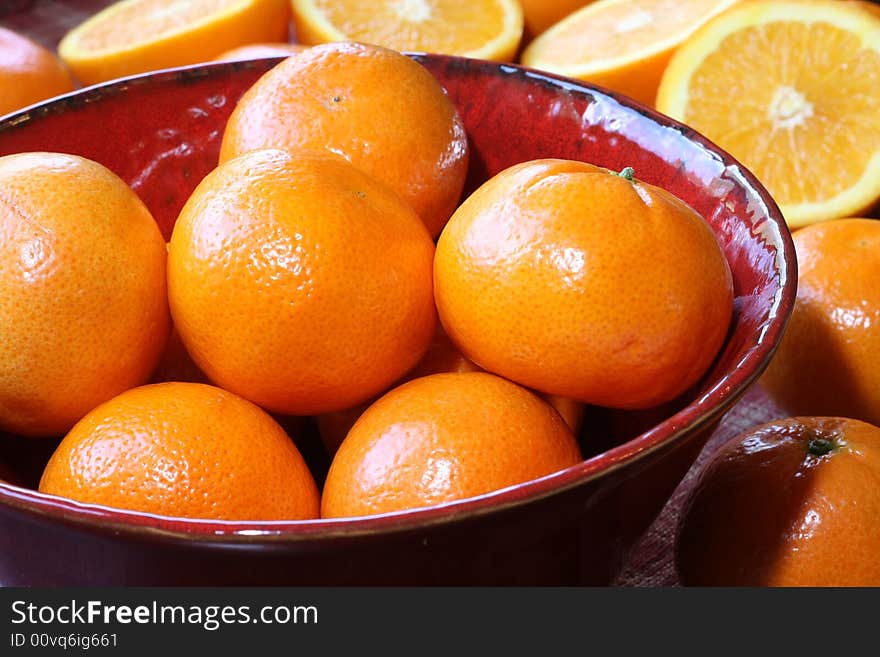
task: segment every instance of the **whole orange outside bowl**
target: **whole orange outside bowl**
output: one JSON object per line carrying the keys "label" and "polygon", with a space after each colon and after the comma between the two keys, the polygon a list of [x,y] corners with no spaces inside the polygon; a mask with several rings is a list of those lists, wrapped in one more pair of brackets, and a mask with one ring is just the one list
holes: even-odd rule
{"label": "whole orange outside bowl", "polygon": [[[773,353],[791,311],[796,286],[796,266],[791,237],[774,202],[754,177],[731,157],[693,131],[632,101],[584,84],[511,65],[451,57],[413,54],[445,87],[463,119],[472,147],[466,194],[498,171],[525,160],[550,157],[582,160],[615,170],[633,166],[641,180],[663,187],[691,205],[710,223],[728,260],[734,280],[734,315],[721,353],[699,384],[671,405],[634,415],[591,409],[580,440],[587,459],[556,474],[474,498],[423,509],[352,519],[248,522],[188,520],[87,505],[35,492],[38,475],[57,442],[0,435],[0,582],[5,585],[180,585],[605,584],[613,580],[631,546],[650,524],[695,459],[714,427],[763,371]],[[182,204],[199,181],[216,165],[224,124],[240,95],[280,58],[187,67],[138,76],[83,90],[0,119],[0,155],[44,150],[74,153],[100,162],[126,180],[148,205],[167,239]],[[319,479],[328,464],[308,424],[299,445]]]}

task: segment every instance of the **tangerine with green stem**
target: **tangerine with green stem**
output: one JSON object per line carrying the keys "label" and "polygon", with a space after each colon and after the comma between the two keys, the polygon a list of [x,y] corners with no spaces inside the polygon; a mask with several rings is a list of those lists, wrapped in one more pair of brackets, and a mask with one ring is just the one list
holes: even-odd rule
{"label": "tangerine with green stem", "polygon": [[648,408],[672,400],[698,382],[714,360],[726,336],[732,315],[733,291],[731,271],[712,228],[696,211],[667,191],[639,180],[628,166],[619,174],[584,162],[546,159],[517,164],[487,181],[460,206],[439,238],[434,265],[435,295],[442,325],[463,354],[482,368],[539,391],[602,406],[626,409]]}

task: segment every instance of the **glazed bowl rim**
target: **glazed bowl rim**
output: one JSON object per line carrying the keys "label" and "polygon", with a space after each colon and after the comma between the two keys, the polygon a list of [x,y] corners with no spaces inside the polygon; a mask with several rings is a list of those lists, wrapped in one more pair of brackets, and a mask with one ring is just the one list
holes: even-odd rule
{"label": "glazed bowl rim", "polygon": [[[671,416],[636,437],[553,474],[485,494],[435,506],[357,518],[248,521],[196,519],[157,515],[79,502],[47,494],[0,480],[0,504],[33,517],[41,517],[90,531],[148,537],[154,541],[219,546],[248,544],[266,546],[296,542],[308,542],[422,530],[430,526],[454,523],[538,501],[587,484],[624,467],[632,466],[657,451],[670,449],[726,413],[766,369],[788,321],[795,299],[797,267],[791,235],[776,203],[755,176],[721,148],[687,126],[633,100],[599,86],[513,64],[423,53],[406,53],[418,61],[429,58],[506,75],[513,74],[572,93],[606,97],[639,114],[642,118],[677,131],[686,139],[718,157],[726,170],[734,170],[747,192],[756,194],[766,210],[766,222],[773,227],[771,242],[776,250],[774,274],[780,284],[761,326],[758,338],[747,348],[746,355],[709,389]],[[283,56],[250,60],[206,63],[155,71],[94,85],[37,104],[0,118],[0,130],[29,121],[32,116],[64,110],[71,101],[85,100],[121,92],[163,78],[184,80],[228,73],[239,68],[281,62]]]}

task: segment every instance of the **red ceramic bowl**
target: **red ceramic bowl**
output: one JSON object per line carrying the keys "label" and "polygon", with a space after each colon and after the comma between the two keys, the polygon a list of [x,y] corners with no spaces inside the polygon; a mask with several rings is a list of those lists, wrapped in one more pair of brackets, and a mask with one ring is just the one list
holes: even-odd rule
{"label": "red ceramic bowl", "polygon": [[[85,505],[37,493],[33,488],[55,443],[0,436],[0,455],[8,482],[0,482],[0,580],[5,585],[181,584],[238,585],[443,584],[600,584],[612,581],[629,547],[643,533],[688,469],[716,424],[766,367],[790,313],[795,291],[795,260],[790,235],[774,202],[753,176],[728,155],[690,129],[634,103],[583,84],[506,65],[450,57],[414,55],[445,86],[462,116],[473,145],[469,189],[511,164],[542,157],[579,159],[617,170],[632,165],[640,179],[665,187],[689,203],[711,223],[729,260],[735,282],[735,313],[722,354],[699,387],[673,405],[640,414],[592,413],[584,446],[590,457],[578,465],[545,478],[472,499],[426,509],[362,519],[264,522],[193,521]],[[127,180],[152,210],[166,237],[187,195],[216,162],[224,124],[237,99],[277,58],[247,62],[212,64],[146,75],[95,87],[40,105],[0,121],[0,155],[37,149],[74,153],[99,161]],[[324,466],[307,431],[300,431],[300,445],[319,475]]]}

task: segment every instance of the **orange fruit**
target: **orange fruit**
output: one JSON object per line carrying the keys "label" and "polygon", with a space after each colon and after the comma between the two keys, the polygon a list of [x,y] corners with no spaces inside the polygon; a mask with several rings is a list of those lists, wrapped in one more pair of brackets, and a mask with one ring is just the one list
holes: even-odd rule
{"label": "orange fruit", "polygon": [[320,438],[326,452],[330,456],[334,455],[350,430],[359,418],[376,399],[376,398],[370,400],[345,409],[319,415],[315,418]]}
{"label": "orange fruit", "polygon": [[[430,343],[422,359],[403,378],[400,383],[431,374],[445,372],[464,372],[481,371],[480,368],[464,357],[458,349],[454,346],[438,323]],[[355,422],[376,399],[374,398],[349,408],[319,415],[316,419],[322,441],[328,453],[334,454]]]}
{"label": "orange fruit", "polygon": [[342,41],[368,42],[400,51],[430,52],[510,62],[515,55],[523,33],[523,14],[518,0],[476,0],[464,3],[459,0],[404,0],[396,2],[361,2],[354,0],[290,0],[297,38],[301,43],[314,44]]}
{"label": "orange fruit", "polygon": [[277,413],[309,415],[346,408],[378,394],[414,366],[425,352],[436,324],[431,282],[434,245],[415,213],[392,191],[340,158],[262,149],[223,163],[200,183],[182,210],[170,238],[168,291],[174,322],[191,357],[213,382]]}
{"label": "orange fruit", "polygon": [[523,11],[525,31],[526,36],[533,38],[544,32],[550,27],[583,6],[596,0],[519,0]]}
{"label": "orange fruit", "polygon": [[[438,325],[437,331],[425,355],[415,368],[408,373],[404,380],[410,380],[432,374],[455,372],[461,373],[470,372],[480,372],[484,370],[463,355],[459,349],[454,345],[443,329],[442,325]],[[575,400],[561,396],[532,391],[545,401],[558,412],[575,435],[580,432],[585,414],[584,404]],[[349,428],[358,417],[353,417]]]}
{"label": "orange fruit", "polygon": [[880,523],[880,486],[880,428],[850,418],[798,417],[774,421],[753,429],[725,444],[704,468],[683,509],[676,547],[676,564],[683,584],[699,586],[880,586]]}
{"label": "orange fruit", "polygon": [[222,53],[213,59],[220,61],[233,61],[282,56],[289,56],[301,52],[308,47],[300,44],[276,42],[278,43],[263,43],[249,44],[233,48]]}
{"label": "orange fruit", "polygon": [[175,517],[233,520],[291,520],[316,518],[319,509],[319,495],[316,484],[296,446],[280,426],[259,407],[227,391],[206,384],[173,382],[142,386],[127,391],[89,412],[65,437],[46,466],[38,490],[82,502]]}
{"label": "orange fruit", "polygon": [[798,286],[796,302],[785,333],[769,366],[761,380],[762,385],[781,407],[795,415],[837,415],[859,419],[876,424],[880,423],[880,257],[880,221],[854,218],[835,220],[809,226],[793,233],[798,263]]}
{"label": "orange fruit", "polygon": [[222,141],[220,162],[258,148],[304,149],[340,155],[376,179],[388,185],[415,209],[433,236],[437,235],[459,202],[468,164],[467,138],[461,120],[442,87],[425,68],[402,54],[379,47],[359,44],[331,44],[315,47],[277,65],[244,94],[230,117]]}
{"label": "orange fruit", "polygon": [[0,429],[24,435],[53,435],[65,432],[88,411],[126,389],[144,382],[153,368],[168,336],[169,326],[165,279],[166,245],[149,211],[124,181],[98,163],[72,155],[49,153],[27,153],[0,157],[0,334]]}
{"label": "orange fruit", "polygon": [[579,79],[617,91],[647,105],[653,104],[662,75],[672,54],[702,23],[740,0],[597,0],[570,15],[543,33],[524,50],[521,60],[524,65]]}
{"label": "orange fruit", "polygon": [[586,409],[583,403],[573,399],[557,395],[542,393],[536,391],[536,394],[545,401],[558,412],[564,421],[576,436],[579,434],[583,426],[586,413]]}
{"label": "orange fruit", "polygon": [[461,373],[483,371],[477,365],[465,357],[457,347],[451,341],[439,321],[427,350],[423,357],[415,367],[407,373],[407,379],[413,379],[437,373]]}
{"label": "orange fruit", "polygon": [[89,18],[66,34],[59,44],[58,53],[83,84],[93,84],[112,79],[159,69],[194,64],[209,60],[227,50],[250,43],[287,40],[290,12],[287,0],[192,0],[185,2],[173,0],[123,0],[113,4]]}
{"label": "orange fruit", "polygon": [[69,92],[74,89],[73,81],[63,65],[52,52],[35,42],[11,30],[0,27],[0,86],[3,90],[0,100],[0,115],[4,115],[57,95]]}
{"label": "orange fruit", "polygon": [[768,189],[792,228],[839,217],[859,216],[880,199],[880,122],[877,118],[880,105],[880,13],[865,10],[863,3],[818,0],[793,2],[774,0],[742,3],[705,25],[673,56],[658,92],[657,108],[704,134],[747,166]]}
{"label": "orange fruit", "polygon": [[411,381],[387,393],[361,416],[336,453],[329,470],[323,490],[321,514],[325,518],[369,515],[434,505],[479,495],[548,475],[578,463],[581,457],[577,443],[558,413],[533,394],[511,382],[484,372],[436,374]]}
{"label": "orange fruit", "polygon": [[[454,346],[438,323],[432,338],[424,355],[415,367],[407,373],[400,383],[431,374],[446,372],[466,372],[481,371],[480,368],[463,356],[459,350]],[[356,421],[377,398],[374,398],[349,408],[319,415],[316,419],[320,435],[325,448],[330,455],[334,454]]]}
{"label": "orange fruit", "polygon": [[[433,337],[424,356],[419,362],[398,384],[432,374],[443,373],[460,373],[485,371],[465,357],[451,341],[439,323]],[[334,454],[351,428],[363,412],[376,400],[372,400],[346,409],[320,415],[316,418],[321,439],[328,453]],[[543,399],[559,412],[563,419],[576,436],[580,431],[585,414],[585,409],[582,403],[562,397],[537,393]]]}
{"label": "orange fruit", "polygon": [[465,355],[483,368],[533,389],[601,406],[630,409],[654,406],[677,397],[697,382],[710,366],[725,338],[732,315],[732,279],[728,264],[711,228],[693,209],[663,189],[615,173],[580,161],[538,160],[515,165],[487,181],[458,208],[438,241],[434,265],[436,302],[445,331]]}
{"label": "orange fruit", "polygon": [[876,1],[877,0],[847,0],[847,1],[857,5],[863,10],[868,11],[876,15],[880,16],[880,7]]}

